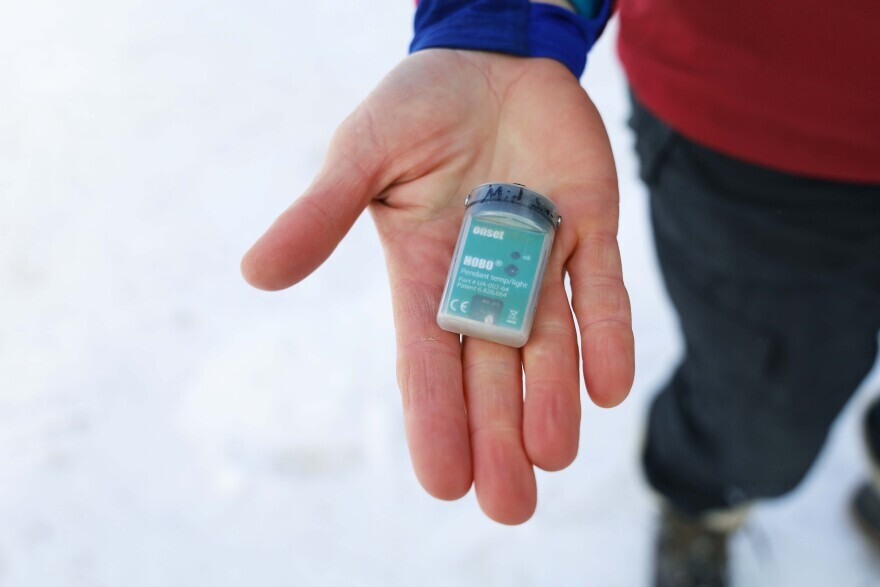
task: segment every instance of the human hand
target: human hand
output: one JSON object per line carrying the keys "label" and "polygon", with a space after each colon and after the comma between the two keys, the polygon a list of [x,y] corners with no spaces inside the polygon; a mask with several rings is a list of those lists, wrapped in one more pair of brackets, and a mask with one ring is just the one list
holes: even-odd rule
{"label": "human hand", "polygon": [[[635,374],[629,300],[623,284],[617,240],[618,200],[616,172],[604,126],[589,98],[569,71],[557,61],[470,51],[434,49],[414,53],[395,68],[337,130],[322,168],[305,193],[285,211],[245,255],[241,268],[249,284],[272,291],[298,283],[324,262],[364,209],[369,207],[384,247],[392,295],[397,339],[397,371],[412,462],[419,481],[432,496],[454,500],[466,494],[473,480],[480,506],[493,520],[512,524],[525,522],[536,508],[536,484],[533,466],[556,471],[569,465],[577,454],[580,418],[578,340],[564,284],[565,272],[571,277],[572,301],[581,334],[584,380],[594,403],[609,408],[625,399]],[[522,350],[442,331],[435,318],[464,211],[463,197],[476,185],[488,182],[519,182],[545,194],[557,204],[564,221],[557,232],[530,338]]]}

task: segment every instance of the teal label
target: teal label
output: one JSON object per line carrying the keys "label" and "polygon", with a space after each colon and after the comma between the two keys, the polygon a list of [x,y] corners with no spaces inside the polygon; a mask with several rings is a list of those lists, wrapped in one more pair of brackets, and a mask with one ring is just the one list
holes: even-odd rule
{"label": "teal label", "polygon": [[545,237],[543,233],[475,219],[471,223],[462,246],[462,253],[452,279],[452,291],[448,298],[447,313],[515,330],[521,328],[533,287]]}

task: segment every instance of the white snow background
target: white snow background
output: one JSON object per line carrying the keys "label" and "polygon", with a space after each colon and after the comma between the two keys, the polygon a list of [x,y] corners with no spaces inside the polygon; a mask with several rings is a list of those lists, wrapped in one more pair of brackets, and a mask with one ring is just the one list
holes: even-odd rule
{"label": "white snow background", "polygon": [[[438,502],[421,491],[410,469],[395,381],[391,311],[380,246],[368,215],[361,219],[330,260],[303,284],[283,293],[266,294],[247,287],[238,273],[239,257],[273,218],[311,181],[335,126],[405,53],[411,29],[412,2],[405,0],[344,1],[116,0],[0,2],[0,587],[345,586],[647,586],[655,510],[637,461],[643,419],[651,394],[669,373],[681,347],[675,320],[661,287],[650,241],[645,190],[637,179],[624,81],[613,51],[614,26],[592,54],[584,81],[605,119],[617,157],[622,197],[621,248],[634,310],[638,371],[634,390],[625,405],[609,411],[585,405],[580,456],[566,472],[539,475],[539,508],[523,527],[503,527],[482,516],[472,493],[455,503]],[[859,537],[846,511],[849,494],[866,473],[856,419],[880,379],[876,374],[847,409],[813,473],[792,497],[761,506],[734,546],[738,586],[861,587],[880,585],[880,560]]]}

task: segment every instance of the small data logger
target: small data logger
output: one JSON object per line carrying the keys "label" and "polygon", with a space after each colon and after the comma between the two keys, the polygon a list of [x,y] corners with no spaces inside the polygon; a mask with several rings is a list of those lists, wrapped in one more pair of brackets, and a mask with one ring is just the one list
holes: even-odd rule
{"label": "small data logger", "polygon": [[477,186],[465,199],[466,212],[456,246],[437,317],[438,325],[445,330],[518,348],[525,344],[529,336],[544,275],[557,228],[561,220],[555,204],[548,198],[520,184],[494,183]]}

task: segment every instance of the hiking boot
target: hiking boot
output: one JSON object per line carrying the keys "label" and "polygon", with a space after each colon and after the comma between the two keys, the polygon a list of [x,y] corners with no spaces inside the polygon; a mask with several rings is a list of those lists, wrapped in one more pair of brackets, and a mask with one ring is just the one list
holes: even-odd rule
{"label": "hiking boot", "polygon": [[880,549],[880,491],[877,484],[866,482],[855,493],[852,500],[852,511],[857,522],[864,534],[868,536],[878,549]]}
{"label": "hiking boot", "polygon": [[654,587],[729,587],[728,560],[728,537],[744,521],[745,509],[696,517],[684,515],[670,507],[663,507],[656,542]]}

